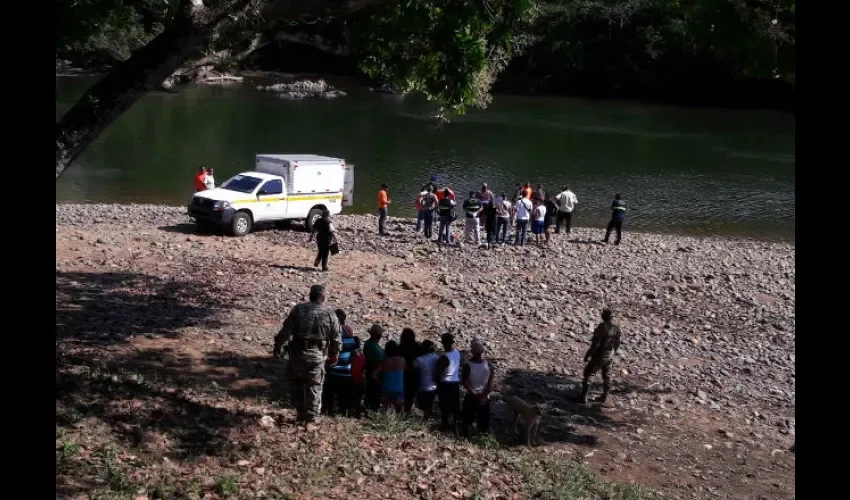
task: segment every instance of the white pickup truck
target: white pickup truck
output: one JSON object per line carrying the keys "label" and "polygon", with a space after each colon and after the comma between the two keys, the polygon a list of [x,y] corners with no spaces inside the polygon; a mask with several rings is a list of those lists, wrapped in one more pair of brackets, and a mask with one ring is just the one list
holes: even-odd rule
{"label": "white pickup truck", "polygon": [[234,237],[248,234],[256,224],[261,222],[284,223],[294,220],[303,220],[309,230],[325,208],[333,215],[341,213],[343,206],[351,206],[353,202],[353,165],[349,165],[343,159],[303,154],[257,154],[255,171],[241,173],[232,177],[216,188],[195,193],[188,207],[188,213],[202,229],[210,229],[216,226],[225,226]]}

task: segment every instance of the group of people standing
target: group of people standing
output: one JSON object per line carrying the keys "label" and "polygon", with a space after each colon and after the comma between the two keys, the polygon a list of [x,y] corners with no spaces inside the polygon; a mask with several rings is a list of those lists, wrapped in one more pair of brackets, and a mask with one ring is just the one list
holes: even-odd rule
{"label": "group of people standing", "polygon": [[[550,233],[560,234],[563,227],[567,235],[571,233],[574,212],[579,202],[574,192],[566,185],[555,195],[546,192],[540,184],[533,188],[530,183],[517,185],[511,198],[503,192],[497,195],[490,189],[487,183],[483,183],[479,191],[471,191],[460,207],[464,218],[464,242],[477,246],[488,244],[504,244],[509,242],[509,227],[515,227],[512,244],[523,246],[533,236],[538,246],[550,243]],[[454,243],[458,238],[452,232],[452,225],[457,219],[457,197],[452,187],[438,187],[438,176],[434,175],[422,188],[416,199],[417,222],[415,230],[429,239],[433,238],[433,225],[439,223],[437,242],[441,244]],[[613,231],[617,233],[615,244],[619,244],[622,238],[622,225],[624,221],[626,208],[620,194],[616,194],[611,207],[612,215],[603,240],[607,244]],[[379,194],[379,234],[386,234],[386,208],[388,204],[388,187],[384,183]],[[481,232],[482,227],[486,233],[486,240],[482,243]]]}
{"label": "group of people standing", "polygon": [[[375,323],[368,330],[369,339],[362,343],[348,324],[345,311],[325,306],[325,287],[315,284],[310,288],[309,302],[298,304],[291,310],[274,340],[273,354],[280,358],[287,352],[289,357],[285,374],[291,387],[291,400],[300,422],[312,422],[322,413],[338,413],[359,418],[364,414],[382,409],[409,415],[415,404],[427,420],[434,414],[434,402],[438,403],[442,429],[459,431],[461,435],[469,436],[474,425],[480,434],[490,431],[491,396],[494,392],[495,372],[493,365],[484,358],[485,345],[475,338],[470,344],[470,358],[464,363],[451,333],[443,333],[439,339],[444,351],[438,353],[432,340],[417,341],[415,332],[408,328],[402,330],[399,341],[390,340],[381,346],[385,328]],[[594,331],[590,346],[584,357],[585,365],[580,401],[587,401],[590,377],[601,370],[603,380],[603,391],[600,401],[605,402],[610,389],[614,357],[621,344],[621,330],[613,322],[613,312],[607,308],[602,311],[602,321]],[[464,393],[461,405],[461,388]]]}

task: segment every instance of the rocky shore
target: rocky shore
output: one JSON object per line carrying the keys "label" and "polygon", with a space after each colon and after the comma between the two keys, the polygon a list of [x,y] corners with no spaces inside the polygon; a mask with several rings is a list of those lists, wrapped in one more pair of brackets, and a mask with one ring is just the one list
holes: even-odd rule
{"label": "rocky shore", "polygon": [[335,89],[324,80],[313,81],[307,80],[299,80],[292,83],[279,83],[265,86],[261,85],[256,86],[256,90],[276,93],[280,98],[289,99],[320,98],[331,99],[348,95],[343,91]]}
{"label": "rocky shore", "polygon": [[[204,359],[215,348],[267,356],[280,320],[292,305],[303,300],[311,283],[326,283],[333,307],[343,307],[360,335],[373,322],[381,322],[396,338],[402,327],[412,327],[423,338],[452,330],[464,349],[474,336],[485,342],[497,368],[502,392],[517,394],[544,407],[544,453],[574,457],[612,480],[644,483],[675,498],[794,498],[795,373],[795,248],[793,244],[627,232],[620,247],[600,245],[601,229],[577,228],[572,236],[554,236],[550,248],[500,246],[492,249],[442,248],[414,233],[412,220],[389,218],[390,237],[378,238],[374,216],[341,215],[334,218],[343,251],[331,260],[331,272],[322,274],[311,267],[315,250],[297,224],[291,230],[261,229],[243,239],[196,234],[184,208],[143,205],[56,205],[57,351],[69,357],[73,349],[63,339],[86,337],[140,349],[177,349],[189,357]],[[582,358],[603,306],[612,307],[625,336],[617,364],[613,398],[606,407],[577,405],[572,401],[581,378]],[[174,303],[157,302],[156,315],[135,306],[119,315],[106,305],[81,318],[75,311],[92,305],[78,300],[85,292],[106,304],[115,293],[140,300],[163,300],[169,290],[183,290],[172,297]]]}

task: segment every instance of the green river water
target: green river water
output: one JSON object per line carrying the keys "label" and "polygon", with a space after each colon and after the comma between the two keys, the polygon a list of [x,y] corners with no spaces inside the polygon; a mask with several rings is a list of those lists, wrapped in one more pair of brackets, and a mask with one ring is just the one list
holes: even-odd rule
{"label": "green river water", "polygon": [[[254,90],[254,82],[233,87],[191,87],[178,94],[154,93],[145,97],[116,121],[56,183],[57,201],[186,204],[193,192],[192,178],[200,164],[215,166],[219,183],[238,172],[252,169],[255,153],[311,153],[341,157],[355,165],[355,212],[375,212],[377,188],[383,182],[389,183],[392,200],[390,215],[413,216],[413,198],[434,172],[463,195],[486,180],[495,192],[511,192],[516,182],[542,183],[547,191],[556,192],[567,183],[580,199],[574,222],[580,226],[605,226],[613,193],[621,192],[629,208],[625,229],[708,235],[740,236],[793,241],[795,232],[795,115],[771,111],[746,111],[665,107],[626,102],[592,101],[565,98],[497,96],[489,109],[460,117],[441,127],[435,126],[428,104],[421,99],[380,94],[352,86],[348,96],[334,100],[285,100]],[[73,77],[57,77],[57,120],[93,80]]]}

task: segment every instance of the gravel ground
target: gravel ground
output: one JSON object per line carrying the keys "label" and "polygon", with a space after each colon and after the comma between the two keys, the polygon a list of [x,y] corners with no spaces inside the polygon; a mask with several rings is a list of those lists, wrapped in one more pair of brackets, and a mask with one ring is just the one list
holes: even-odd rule
{"label": "gravel ground", "polygon": [[[196,234],[184,208],[147,205],[56,205],[57,306],[74,301],[74,290],[85,289],[84,276],[107,272],[146,277],[133,287],[185,285],[210,295],[221,307],[213,316],[227,326],[208,328],[201,335],[246,351],[269,352],[278,322],[295,302],[303,300],[311,283],[327,283],[333,307],[343,307],[359,333],[375,321],[385,324],[394,337],[408,325],[425,337],[452,330],[464,349],[474,336],[484,341],[499,373],[502,389],[543,405],[545,413],[543,436],[548,451],[582,458],[605,477],[651,485],[676,498],[794,498],[795,374],[795,248],[793,244],[731,239],[627,233],[619,247],[599,244],[603,229],[577,228],[572,236],[554,235],[551,247],[442,248],[413,233],[412,220],[389,218],[390,237],[377,237],[375,216],[335,216],[343,251],[331,260],[331,273],[320,273],[311,267],[315,251],[297,225],[288,231],[261,228],[244,238]],[[612,307],[625,336],[617,361],[613,399],[606,407],[577,405],[569,399],[577,393],[583,355],[602,307]],[[126,318],[105,318],[95,336],[126,339],[157,331],[157,317],[130,327]],[[93,325],[61,320],[57,312],[57,337],[91,336]],[[208,320],[197,303],[197,318],[180,328],[195,328]]]}

